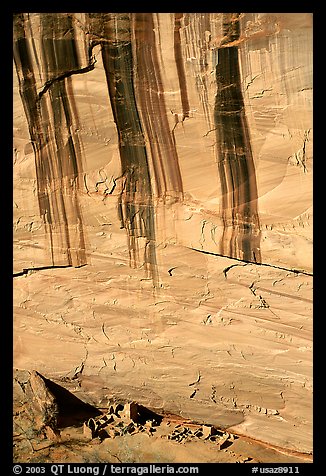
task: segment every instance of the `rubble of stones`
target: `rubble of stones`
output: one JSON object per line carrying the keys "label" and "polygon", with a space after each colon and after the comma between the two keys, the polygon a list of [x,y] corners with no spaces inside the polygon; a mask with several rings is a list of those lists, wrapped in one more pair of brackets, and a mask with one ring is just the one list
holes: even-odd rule
{"label": "rubble of stones", "polygon": [[[90,439],[98,438],[102,441],[108,438],[113,438],[126,435],[127,434],[132,435],[143,432],[149,436],[153,434],[161,423],[153,418],[147,419],[144,423],[140,423],[141,415],[137,402],[125,403],[127,404],[116,403],[109,406],[107,413],[95,418],[91,418],[84,422],[83,429],[84,435]],[[169,434],[160,436],[179,443],[199,439],[215,442],[220,450],[229,445],[229,442],[233,442],[236,437],[226,432],[221,431],[210,425],[193,425],[190,427],[180,424],[176,424]],[[172,425],[168,421],[167,426]]]}
{"label": "rubble of stones", "polygon": [[232,442],[235,440],[236,436],[216,429],[215,427],[208,425],[203,425],[198,427],[192,428],[179,424],[177,424],[174,428],[171,434],[167,435],[167,439],[172,440],[178,442],[184,442],[189,441],[195,439],[201,439],[217,443],[219,449],[223,449],[224,447],[228,446],[228,442]]}
{"label": "rubble of stones", "polygon": [[102,441],[107,438],[114,438],[118,436],[122,436],[128,434],[135,434],[141,432],[146,432],[150,437],[155,430],[155,427],[160,424],[154,419],[149,419],[144,424],[140,423],[141,416],[139,412],[139,407],[136,403],[133,402],[122,405],[121,403],[116,403],[109,406],[107,413],[95,418],[91,418],[84,422],[83,429],[84,435],[92,439],[97,437]]}

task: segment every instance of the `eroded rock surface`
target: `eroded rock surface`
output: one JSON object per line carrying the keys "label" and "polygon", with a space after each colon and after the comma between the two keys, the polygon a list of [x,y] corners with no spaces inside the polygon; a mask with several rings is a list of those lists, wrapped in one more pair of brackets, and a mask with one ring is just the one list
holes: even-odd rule
{"label": "eroded rock surface", "polygon": [[[14,378],[14,461],[33,463],[38,462],[58,461],[83,462],[142,462],[235,462],[239,463],[278,462],[312,462],[309,455],[280,451],[257,442],[240,437],[235,434],[220,430],[211,425],[203,425],[172,415],[160,415],[135,402],[118,401],[112,400],[97,409],[79,399],[63,386],[34,371],[30,372],[16,370]],[[50,426],[42,424],[48,422],[48,411],[44,411],[49,401],[55,401],[57,418],[51,418]],[[35,414],[41,417],[42,426],[35,419]]]}
{"label": "eroded rock surface", "polygon": [[308,454],[312,451],[312,16],[308,14],[155,13],[33,14],[16,14],[14,24],[14,365],[21,370],[38,372],[70,386],[71,392],[97,408],[112,398],[134,401],[160,414],[166,413],[260,440],[271,445]]}

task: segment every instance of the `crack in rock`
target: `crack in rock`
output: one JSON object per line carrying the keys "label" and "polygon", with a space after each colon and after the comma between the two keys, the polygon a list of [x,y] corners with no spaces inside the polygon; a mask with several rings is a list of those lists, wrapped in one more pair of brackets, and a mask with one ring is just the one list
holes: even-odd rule
{"label": "crack in rock", "polygon": [[22,271],[15,273],[13,273],[13,277],[16,278],[16,277],[25,276],[33,274],[33,272],[54,269],[73,268],[80,268],[86,266],[86,264],[82,264],[82,265],[75,266],[69,265],[59,265],[45,266],[39,267],[25,268],[24,267]]}
{"label": "crack in rock", "polygon": [[190,249],[197,252],[218,257],[226,258],[237,261],[242,262],[247,264],[251,264],[259,266],[264,266],[273,268],[297,274],[301,274],[313,277],[313,273],[306,271],[293,268],[292,269],[267,263],[261,263],[254,261],[249,261],[238,258],[208,251],[202,250],[195,248],[186,246],[187,249]]}
{"label": "crack in rock", "polygon": [[227,267],[223,269],[223,272],[226,279],[227,279],[227,275],[228,271],[234,267],[239,266],[245,266],[249,263],[246,263],[242,265],[240,264],[234,264]]}
{"label": "crack in rock", "polygon": [[39,102],[43,96],[50,88],[54,83],[61,81],[73,75],[86,73],[94,69],[97,61],[95,57],[94,56],[93,61],[90,60],[89,64],[86,66],[82,68],[75,70],[65,72],[57,76],[46,81],[44,85],[42,90],[38,93],[37,100],[37,102]]}

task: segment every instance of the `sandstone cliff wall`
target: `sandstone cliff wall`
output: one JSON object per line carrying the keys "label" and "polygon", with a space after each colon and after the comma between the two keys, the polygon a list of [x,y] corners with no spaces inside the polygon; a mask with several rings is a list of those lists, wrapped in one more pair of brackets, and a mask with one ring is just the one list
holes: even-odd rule
{"label": "sandstone cliff wall", "polygon": [[[84,361],[84,390],[98,398],[104,388],[135,397],[152,406],[229,427],[270,443],[302,451],[311,451],[312,312],[312,14],[256,13],[234,14],[211,13],[25,14],[14,17],[14,188],[15,366],[35,369],[60,377]],[[194,396],[190,384],[200,375]]]}

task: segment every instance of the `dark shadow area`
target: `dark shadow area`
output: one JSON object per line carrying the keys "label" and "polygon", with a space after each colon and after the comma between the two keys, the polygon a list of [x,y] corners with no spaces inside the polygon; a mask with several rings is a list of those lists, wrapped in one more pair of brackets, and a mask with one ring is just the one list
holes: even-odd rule
{"label": "dark shadow area", "polygon": [[78,426],[89,418],[98,416],[103,413],[95,407],[89,404],[84,402],[63,387],[44,377],[42,377],[48,389],[52,393],[56,400],[59,410],[57,421],[58,428],[63,428],[71,426]]}
{"label": "dark shadow area", "polygon": [[233,441],[226,441],[221,445],[221,449],[223,449],[223,450],[228,448],[233,445]]}
{"label": "dark shadow area", "polygon": [[164,417],[154,412],[143,406],[138,404],[137,406],[138,412],[138,418],[137,422],[141,424],[145,424],[147,420],[153,421],[154,425],[156,426],[160,425]]}

